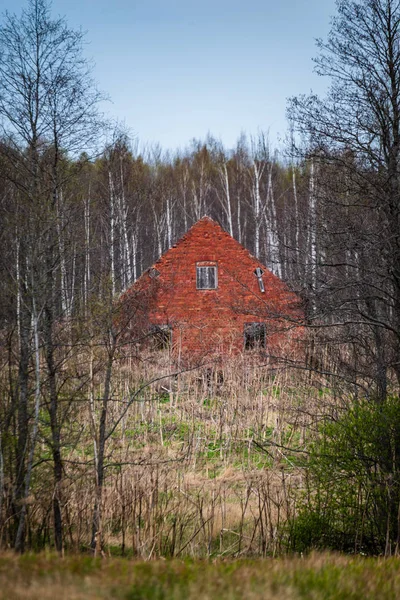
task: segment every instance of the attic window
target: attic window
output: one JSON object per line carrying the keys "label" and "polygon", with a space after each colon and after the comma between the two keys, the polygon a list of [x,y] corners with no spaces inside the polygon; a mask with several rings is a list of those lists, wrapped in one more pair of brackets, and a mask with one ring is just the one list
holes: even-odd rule
{"label": "attic window", "polygon": [[151,329],[151,333],[152,345],[154,350],[166,350],[171,347],[172,331],[169,325],[164,324],[162,325],[153,325]]}
{"label": "attic window", "polygon": [[265,288],[262,276],[264,273],[263,269],[262,269],[259,267],[257,267],[254,271],[255,276],[257,277],[260,290],[263,293],[265,293]]}
{"label": "attic window", "polygon": [[212,289],[217,289],[218,285],[217,266],[210,266],[196,265],[196,285],[197,289],[205,289],[203,290]]}
{"label": "attic window", "polygon": [[265,323],[254,322],[252,323],[245,323],[244,330],[244,350],[260,349],[266,347],[266,327]]}

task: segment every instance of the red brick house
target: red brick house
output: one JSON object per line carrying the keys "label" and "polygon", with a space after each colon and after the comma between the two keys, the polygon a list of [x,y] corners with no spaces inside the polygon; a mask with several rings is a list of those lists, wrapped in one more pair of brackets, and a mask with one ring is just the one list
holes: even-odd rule
{"label": "red brick house", "polygon": [[209,217],[203,217],[171,248],[128,289],[122,297],[129,312],[129,298],[145,296],[148,337],[154,346],[159,348],[168,347],[177,355],[192,356],[248,351],[256,349],[271,354],[277,353],[295,337],[302,315],[299,299],[286,285]]}

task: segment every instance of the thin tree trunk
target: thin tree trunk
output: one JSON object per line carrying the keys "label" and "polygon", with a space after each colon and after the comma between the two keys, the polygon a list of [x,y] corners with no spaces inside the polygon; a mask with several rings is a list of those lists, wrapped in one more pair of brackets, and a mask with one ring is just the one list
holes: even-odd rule
{"label": "thin tree trunk", "polygon": [[51,434],[53,463],[54,486],[53,501],[54,532],[55,540],[55,546],[58,552],[62,552],[63,536],[62,527],[61,498],[62,466],[60,427],[58,411],[58,399],[56,379],[56,370],[54,353],[53,334],[53,308],[48,301],[44,313],[44,331],[46,351],[47,374],[49,389],[49,407]]}
{"label": "thin tree trunk", "polygon": [[60,259],[60,271],[61,293],[62,314],[68,319],[70,316],[70,305],[68,297],[67,270],[66,265],[64,239],[63,237],[64,233],[64,219],[62,203],[62,192],[60,192],[59,197],[60,202],[57,205],[57,215],[56,219],[58,240],[58,247]]}
{"label": "thin tree trunk", "polygon": [[109,190],[110,212],[110,265],[111,275],[112,293],[114,298],[116,292],[115,267],[115,200],[114,185],[112,179],[111,171],[109,171]]}
{"label": "thin tree trunk", "polygon": [[231,200],[230,194],[229,177],[226,162],[222,162],[222,163],[219,167],[219,172],[223,193],[222,197],[218,194],[219,199],[226,216],[228,224],[228,229],[229,233],[233,238],[233,222]]}
{"label": "thin tree trunk", "polygon": [[136,228],[135,226],[135,231],[132,231],[131,236],[132,258],[132,262],[133,270],[132,274],[133,278],[133,281],[136,281],[137,277],[137,265],[138,243],[138,233]]}
{"label": "thin tree trunk", "polygon": [[105,454],[106,434],[107,416],[110,397],[112,372],[115,352],[116,348],[116,337],[113,331],[109,331],[110,343],[106,368],[104,390],[99,426],[97,459],[96,472],[96,489],[92,523],[92,537],[91,544],[92,550],[96,555],[101,551],[102,543],[102,502],[104,479],[104,462]]}
{"label": "thin tree trunk", "polygon": [[171,199],[169,193],[166,200],[166,218],[167,240],[167,247],[171,249],[172,243],[172,216]]}
{"label": "thin tree trunk", "polygon": [[261,193],[260,189],[261,179],[263,168],[254,159],[253,166],[253,205],[254,227],[254,253],[257,259],[259,258],[260,252],[260,241],[261,219]]}
{"label": "thin tree trunk", "polygon": [[17,297],[17,314],[19,341],[18,389],[19,388],[17,428],[18,434],[16,459],[16,475],[15,498],[18,506],[23,497],[26,466],[26,455],[28,443],[29,427],[28,408],[29,380],[30,339],[31,317],[28,307],[28,296],[25,273],[26,266],[25,243],[21,241],[18,247],[19,249],[17,257],[17,282],[18,286]]}
{"label": "thin tree trunk", "polygon": [[267,206],[266,224],[269,250],[270,256],[270,263],[273,271],[278,277],[282,277],[282,272],[279,248],[279,240],[277,232],[277,219],[275,203],[272,181],[272,171],[273,163],[271,162],[268,168]]}
{"label": "thin tree trunk", "polygon": [[[40,381],[40,353],[39,340],[38,323],[39,317],[36,311],[35,303],[33,300],[33,329],[35,357],[35,407],[33,428],[31,434],[30,449],[26,469],[24,493],[22,499],[22,505],[17,532],[15,544],[15,548],[17,552],[24,552],[27,507],[27,500],[29,496],[34,457],[39,423],[40,397],[41,382]],[[2,486],[0,486],[0,516],[1,514],[1,508]]]}
{"label": "thin tree trunk", "polygon": [[120,174],[121,196],[121,202],[120,219],[122,231],[123,245],[123,285],[125,290],[132,282],[132,268],[131,255],[129,247],[128,228],[127,223],[128,211],[126,203],[125,190],[125,185],[122,161],[122,157],[120,157]]}
{"label": "thin tree trunk", "polygon": [[[51,445],[53,460],[54,487],[53,498],[54,537],[56,550],[61,553],[63,548],[63,534],[61,504],[62,465],[61,450],[61,444],[57,384],[57,370],[55,356],[54,337],[55,307],[54,278],[55,250],[57,246],[56,239],[57,232],[53,229],[49,231],[47,242],[46,271],[46,298],[44,308],[43,328],[45,352],[47,371],[47,379],[49,392],[48,407],[50,419],[51,437]],[[52,202],[53,214],[57,205],[57,189],[55,189]]]}
{"label": "thin tree trunk", "polygon": [[306,259],[305,278],[310,290],[310,302],[311,314],[315,314],[316,308],[317,276],[317,261],[318,257],[317,252],[317,214],[315,184],[315,167],[314,160],[312,157],[310,167],[309,191],[308,214],[307,239],[306,244]]}
{"label": "thin tree trunk", "polygon": [[85,259],[84,282],[84,300],[85,314],[87,314],[88,306],[88,301],[90,289],[90,187],[89,189],[89,197],[85,200],[84,209],[85,240]]}

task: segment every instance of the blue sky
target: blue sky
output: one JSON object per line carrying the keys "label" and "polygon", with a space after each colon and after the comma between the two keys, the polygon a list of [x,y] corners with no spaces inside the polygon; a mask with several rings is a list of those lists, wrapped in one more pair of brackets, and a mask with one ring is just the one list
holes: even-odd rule
{"label": "blue sky", "polygon": [[[335,12],[335,0],[222,0],[68,0],[53,0],[53,15],[64,15],[71,27],[87,30],[87,56],[94,59],[94,76],[100,89],[109,95],[111,102],[104,107],[107,113],[124,124],[142,144],[159,142],[163,149],[184,148],[192,138],[204,139],[208,132],[223,142],[228,148],[233,147],[241,132],[256,134],[259,129],[269,131],[272,144],[276,145],[286,132],[285,110],[288,97],[312,90],[322,94],[328,83],[313,73],[312,57],[316,54],[315,37],[325,37],[329,29],[330,18]],[[24,3],[20,0],[2,0],[2,10],[19,13]]]}

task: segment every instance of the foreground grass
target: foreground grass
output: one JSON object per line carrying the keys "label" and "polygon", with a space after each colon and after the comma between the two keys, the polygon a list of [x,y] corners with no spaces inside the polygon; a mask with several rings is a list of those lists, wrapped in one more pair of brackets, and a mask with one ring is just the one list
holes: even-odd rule
{"label": "foreground grass", "polygon": [[82,556],[69,556],[61,559],[50,555],[25,555],[20,557],[10,554],[2,554],[0,558],[0,598],[10,600],[79,600],[110,599],[133,600],[273,600],[320,600],[367,600],[400,598],[400,561],[396,559],[366,559],[324,554],[314,554],[307,558],[240,560],[210,562],[202,561],[185,562],[177,560],[167,561],[135,562],[124,559],[98,559]]}

